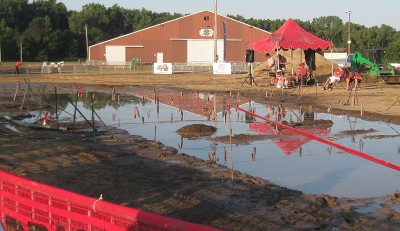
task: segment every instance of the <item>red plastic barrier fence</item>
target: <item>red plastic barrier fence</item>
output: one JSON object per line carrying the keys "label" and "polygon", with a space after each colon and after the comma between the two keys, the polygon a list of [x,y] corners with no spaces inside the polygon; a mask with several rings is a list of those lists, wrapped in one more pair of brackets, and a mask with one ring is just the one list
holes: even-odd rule
{"label": "red plastic barrier fence", "polygon": [[38,227],[44,228],[50,231],[60,231],[64,230],[77,231],[103,231],[107,230],[114,231],[139,230],[151,231],[160,230],[177,230],[182,231],[186,230],[201,231],[215,231],[220,229],[196,224],[151,213],[110,203],[102,200],[88,197],[50,186],[25,178],[0,170],[0,208],[1,222],[6,231],[10,219],[18,220],[18,225],[24,230],[32,230],[32,226],[36,226],[34,230],[38,230]]}
{"label": "red plastic barrier fence", "polygon": [[247,110],[246,110],[234,105],[228,105],[228,109],[229,108],[231,107],[264,120],[268,122],[276,125],[283,128],[293,131],[297,133],[318,141],[327,144],[331,146],[342,150],[349,153],[363,158],[379,164],[390,168],[395,170],[400,171],[400,166],[394,164],[367,154],[361,152],[341,145],[322,138],[313,134],[305,132],[306,131],[299,130],[290,126],[274,121],[262,116],[256,114]]}

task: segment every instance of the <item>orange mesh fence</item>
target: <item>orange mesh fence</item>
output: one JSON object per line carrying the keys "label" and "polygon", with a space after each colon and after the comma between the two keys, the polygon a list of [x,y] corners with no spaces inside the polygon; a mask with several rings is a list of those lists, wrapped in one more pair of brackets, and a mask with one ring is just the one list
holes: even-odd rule
{"label": "orange mesh fence", "polygon": [[78,231],[76,230],[99,231],[110,230],[114,231],[137,230],[153,231],[154,230],[202,230],[206,231],[219,230],[211,227],[196,224],[151,213],[110,203],[99,199],[92,198],[47,185],[0,170],[0,206],[1,222],[6,231],[9,220],[16,220],[19,226],[24,230],[31,230],[32,226],[44,228],[50,231],[60,231],[65,230]]}

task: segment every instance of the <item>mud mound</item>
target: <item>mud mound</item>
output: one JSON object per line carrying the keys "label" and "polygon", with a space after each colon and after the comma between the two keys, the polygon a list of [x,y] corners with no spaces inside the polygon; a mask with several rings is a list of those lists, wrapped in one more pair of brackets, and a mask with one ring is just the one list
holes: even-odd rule
{"label": "mud mound", "polygon": [[324,128],[331,127],[333,125],[333,121],[331,120],[325,120],[322,119],[318,120],[305,120],[300,124],[296,126],[305,127],[313,127]]}
{"label": "mud mound", "polygon": [[186,138],[191,138],[208,136],[213,134],[215,133],[217,129],[216,128],[212,126],[208,126],[203,124],[194,124],[192,125],[188,125],[181,128],[177,130],[177,133],[182,136]]}
{"label": "mud mound", "polygon": [[348,130],[340,132],[339,135],[345,135],[352,136],[362,134],[371,133],[376,132],[376,130],[371,128],[367,130],[365,129],[349,130]]}
{"label": "mud mound", "polygon": [[229,135],[225,136],[221,136],[217,137],[214,138],[213,141],[218,142],[229,144],[231,142],[236,145],[249,145],[251,142],[256,141],[269,139],[273,139],[279,137],[276,135],[272,135],[274,134],[268,135],[259,135],[241,134],[237,134],[231,137]]}

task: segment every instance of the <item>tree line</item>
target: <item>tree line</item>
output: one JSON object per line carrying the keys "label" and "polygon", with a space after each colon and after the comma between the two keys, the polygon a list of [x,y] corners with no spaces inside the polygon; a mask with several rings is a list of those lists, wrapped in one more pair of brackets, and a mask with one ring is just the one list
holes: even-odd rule
{"label": "tree line", "polygon": [[[88,43],[91,45],[145,28],[184,16],[177,13],[158,13],[143,9],[126,9],[116,4],[108,8],[101,4],[91,3],[84,5],[80,11],[68,10],[64,4],[55,0],[33,0],[31,4],[26,0],[0,0],[0,49],[2,61],[14,61],[20,59],[20,51],[22,47],[24,61],[59,60],[67,60],[86,59],[86,31],[88,38]],[[351,51],[360,51],[372,48],[382,48],[387,50],[387,56],[389,60],[398,62],[400,58],[400,32],[394,28],[384,24],[379,27],[367,27],[362,25],[351,23]],[[338,16],[325,16],[306,21],[294,20],[306,30],[319,37],[332,42],[336,47],[347,48],[348,22],[343,22]],[[286,20],[253,19],[247,19],[239,15],[226,15],[229,17],[256,27],[272,32],[279,28]]]}

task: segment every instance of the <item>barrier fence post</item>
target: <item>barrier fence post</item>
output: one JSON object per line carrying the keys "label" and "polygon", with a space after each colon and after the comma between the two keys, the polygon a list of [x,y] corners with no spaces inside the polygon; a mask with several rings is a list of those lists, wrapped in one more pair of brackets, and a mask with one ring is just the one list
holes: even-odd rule
{"label": "barrier fence post", "polygon": [[93,97],[93,93],[92,91],[90,96],[91,98],[91,103],[92,117],[92,121],[93,127],[92,125],[93,131],[93,139],[95,143],[96,141],[96,131],[95,127],[94,114],[94,108]]}
{"label": "barrier fence post", "polygon": [[55,105],[56,103],[55,107],[56,121],[57,127],[58,125],[58,101],[57,97],[58,99],[57,94],[57,87],[55,87]]}

